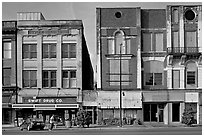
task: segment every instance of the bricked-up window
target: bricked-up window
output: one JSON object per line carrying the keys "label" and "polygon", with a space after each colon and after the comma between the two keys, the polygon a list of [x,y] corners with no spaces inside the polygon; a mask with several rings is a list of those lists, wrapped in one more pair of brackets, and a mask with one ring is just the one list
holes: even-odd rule
{"label": "bricked-up window", "polygon": [[[119,62],[120,60],[110,60],[110,69],[109,73],[110,71],[109,77],[110,75],[110,79],[109,81],[111,86],[120,85],[120,62]],[[122,85],[129,85],[130,81],[129,80],[129,61],[127,60],[121,60],[121,76]]]}
{"label": "bricked-up window", "polygon": [[1,69],[3,70],[3,86],[10,86],[11,84],[11,68],[5,68]]}
{"label": "bricked-up window", "polygon": [[146,73],[145,76],[145,85],[149,85],[153,86],[158,85],[162,85],[162,73]]}
{"label": "bricked-up window", "polygon": [[29,59],[33,58],[37,58],[37,44],[23,44],[23,59],[29,58]]}
{"label": "bricked-up window", "polygon": [[56,71],[51,70],[53,71],[49,70],[50,71],[44,70],[43,73],[43,87],[46,88],[56,87],[56,81],[57,83],[56,79],[57,81],[56,76]]}
{"label": "bricked-up window", "polygon": [[173,70],[173,88],[176,88],[174,89],[179,88],[180,88],[180,71],[178,70]]}
{"label": "bricked-up window", "polygon": [[193,71],[188,71],[187,74],[187,84],[195,84],[195,74],[197,74]]}
{"label": "bricked-up window", "polygon": [[37,87],[37,71],[33,70],[29,71],[25,70],[27,71],[23,71],[23,86],[24,88],[28,88]]}
{"label": "bricked-up window", "polygon": [[43,58],[56,58],[56,43],[43,43]]}
{"label": "bricked-up window", "polygon": [[62,58],[76,58],[76,43],[62,43]]}
{"label": "bricked-up window", "polygon": [[3,58],[6,59],[11,59],[11,53],[12,49],[11,45],[11,41],[3,41]]}
{"label": "bricked-up window", "polygon": [[65,88],[76,88],[76,70],[66,70],[62,71],[62,81],[63,79],[62,85],[63,83],[62,87]]}

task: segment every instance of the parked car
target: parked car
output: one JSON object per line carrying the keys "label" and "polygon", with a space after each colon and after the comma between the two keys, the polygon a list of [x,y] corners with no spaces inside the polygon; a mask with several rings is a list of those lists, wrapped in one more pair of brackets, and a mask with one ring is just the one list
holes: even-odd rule
{"label": "parked car", "polygon": [[45,126],[45,123],[41,121],[33,120],[24,120],[20,127],[21,130],[26,129],[29,131],[32,130],[43,130]]}

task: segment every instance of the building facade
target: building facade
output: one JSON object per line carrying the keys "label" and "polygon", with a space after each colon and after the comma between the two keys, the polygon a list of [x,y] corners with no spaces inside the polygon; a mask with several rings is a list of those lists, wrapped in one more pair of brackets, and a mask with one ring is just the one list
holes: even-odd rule
{"label": "building facade", "polygon": [[17,26],[18,30],[17,37],[17,79],[19,88],[17,96],[17,102],[11,105],[17,110],[19,121],[29,117],[36,118],[48,123],[52,114],[55,114],[59,118],[58,124],[65,124],[65,120],[71,120],[75,119],[78,108],[82,106],[82,90],[89,90],[93,89],[93,71],[87,47],[83,30],[83,25],[81,20],[46,20],[41,13],[24,12],[22,13],[17,13]]}
{"label": "building facade", "polygon": [[[122,102],[122,118],[137,118],[145,122],[169,124],[176,123],[181,123],[184,111],[189,109],[194,111],[197,124],[201,123],[202,100],[201,81],[202,68],[201,37],[201,6],[197,5],[173,6],[169,5],[166,9],[141,9],[140,7],[134,8],[97,8],[96,12],[97,18],[96,22],[97,36],[97,90],[98,96],[97,105],[99,110],[98,115],[99,120],[114,118],[119,118],[119,106],[121,100]],[[120,100],[119,91],[122,87],[122,97]]]}
{"label": "building facade", "polygon": [[2,24],[2,124],[9,124],[13,123],[16,116],[15,110],[11,107],[12,103],[15,103],[16,95],[18,88],[17,89],[16,70],[16,59],[17,55],[16,52],[17,46],[16,48],[17,40],[17,30],[16,21],[3,21]]}

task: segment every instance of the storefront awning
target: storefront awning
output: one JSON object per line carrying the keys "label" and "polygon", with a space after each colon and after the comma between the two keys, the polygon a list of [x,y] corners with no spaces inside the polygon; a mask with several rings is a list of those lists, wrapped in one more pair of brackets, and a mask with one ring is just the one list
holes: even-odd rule
{"label": "storefront awning", "polygon": [[79,104],[12,104],[12,108],[26,108],[41,109],[46,109],[44,108],[49,109],[64,108],[79,108]]}

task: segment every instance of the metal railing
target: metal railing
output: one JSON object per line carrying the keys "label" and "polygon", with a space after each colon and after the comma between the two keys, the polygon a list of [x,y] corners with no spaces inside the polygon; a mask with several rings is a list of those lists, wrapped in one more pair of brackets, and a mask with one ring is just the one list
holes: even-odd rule
{"label": "metal railing", "polygon": [[167,53],[199,53],[200,52],[200,48],[198,47],[170,47],[168,48],[167,49]]}

